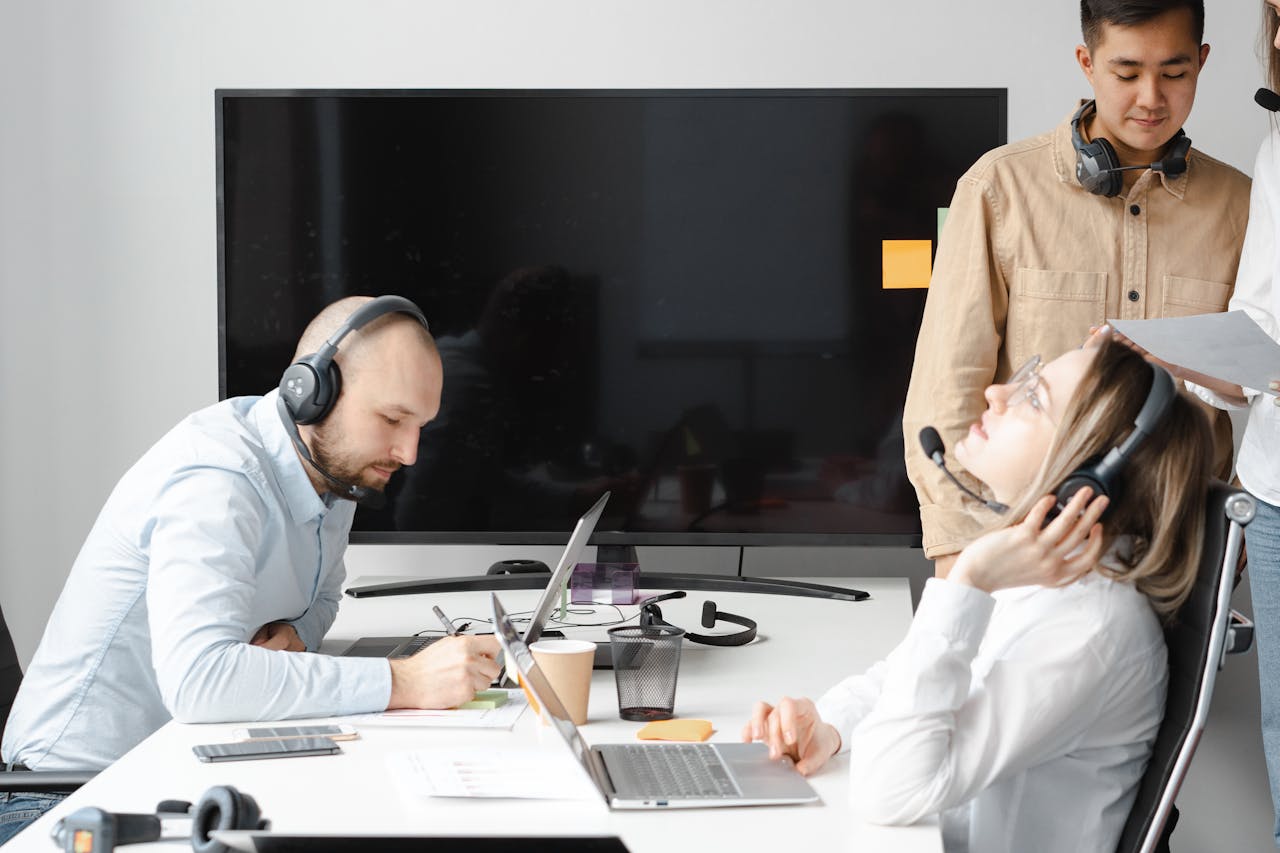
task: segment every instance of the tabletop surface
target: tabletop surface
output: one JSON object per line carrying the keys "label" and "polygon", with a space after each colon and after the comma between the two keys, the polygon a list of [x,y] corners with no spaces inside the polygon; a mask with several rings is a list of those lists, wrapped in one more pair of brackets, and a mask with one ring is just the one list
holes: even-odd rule
{"label": "tabletop surface", "polygon": [[[86,804],[117,811],[148,812],[162,799],[196,800],[212,785],[233,785],[255,797],[275,831],[288,833],[482,835],[619,835],[632,851],[687,849],[708,848],[727,841],[740,851],[777,851],[797,846],[833,850],[941,851],[936,820],[907,827],[878,827],[855,820],[848,806],[848,758],[840,756],[810,780],[823,801],[812,805],[626,812],[610,811],[601,800],[476,800],[433,798],[400,787],[388,771],[388,759],[407,750],[431,748],[489,748],[545,750],[549,760],[566,761],[570,753],[556,734],[527,710],[511,730],[392,728],[362,727],[359,740],[344,742],[341,755],[210,764],[198,762],[189,751],[193,744],[228,741],[238,724],[166,725],[14,840],[6,850],[52,850],[49,832],[58,817]],[[719,609],[757,620],[761,639],[746,646],[725,648],[684,643],[676,699],[677,716],[712,721],[715,741],[736,741],[756,699],[774,700],[783,695],[816,697],[838,680],[883,658],[903,637],[912,615],[906,579],[862,578],[845,580],[824,578],[814,582],[858,587],[872,593],[869,601],[845,602],[786,596],[736,593],[691,593],[687,599],[662,602],[666,620],[705,633],[724,633],[738,626],[712,631],[698,625],[703,601],[713,599]],[[335,653],[360,636],[386,636],[440,628],[430,606],[439,604],[456,624],[471,620],[473,632],[488,631],[488,593],[467,592],[345,600],[321,651]],[[588,720],[580,731],[592,744],[633,741],[640,724],[619,719],[612,672],[594,672]],[[600,623],[619,618],[613,607],[573,606],[565,621]],[[501,593],[503,605],[514,614],[531,609],[539,593],[524,590]],[[605,641],[607,627],[565,627],[568,636]],[[179,837],[188,830],[185,820],[165,825]],[[176,844],[162,843],[129,848],[180,849]],[[624,607],[622,616],[633,616],[637,607]],[[351,583],[378,582],[379,578],[363,577]]]}

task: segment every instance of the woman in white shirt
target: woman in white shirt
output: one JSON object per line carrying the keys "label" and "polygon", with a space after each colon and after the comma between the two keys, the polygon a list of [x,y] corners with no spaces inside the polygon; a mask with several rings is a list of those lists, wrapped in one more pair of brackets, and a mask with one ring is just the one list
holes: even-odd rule
{"label": "woman in white shirt", "polygon": [[851,804],[864,819],[897,825],[940,813],[947,851],[1110,851],[1116,847],[1163,716],[1168,664],[1161,623],[1182,605],[1195,578],[1203,539],[1203,511],[1213,444],[1205,415],[1178,393],[1149,438],[1136,447],[1123,470],[1122,487],[1112,501],[1082,489],[1047,526],[1056,488],[1070,473],[1119,445],[1128,435],[1159,371],[1133,351],[1102,334],[1089,345],[986,390],[989,408],[955,449],[955,458],[1011,507],[990,531],[964,549],[947,579],[929,579],[907,637],[883,662],[835,686],[818,701],[784,698],[775,705],[759,702],[742,737],[767,742],[772,753],[792,755],[801,773],[814,774],[841,750],[850,753]]}
{"label": "woman in white shirt", "polygon": [[[1256,630],[1261,701],[1261,728],[1276,821],[1272,826],[1276,843],[1280,848],[1280,452],[1280,396],[1280,381],[1271,381],[1270,395],[1217,380],[1179,367],[1167,365],[1176,377],[1187,379],[1188,387],[1208,402],[1223,409],[1250,409],[1236,465],[1238,481],[1256,498],[1257,513],[1245,531],[1250,586]],[[1261,144],[1255,163],[1248,223],[1233,295],[1227,310],[1244,310],[1271,337],[1280,341],[1280,290],[1275,285],[1280,269],[1280,240],[1277,233],[1280,210],[1280,130],[1273,119],[1273,129]],[[1271,48],[1267,53],[1267,79],[1272,90],[1280,92],[1280,0],[1264,0],[1264,32]]]}

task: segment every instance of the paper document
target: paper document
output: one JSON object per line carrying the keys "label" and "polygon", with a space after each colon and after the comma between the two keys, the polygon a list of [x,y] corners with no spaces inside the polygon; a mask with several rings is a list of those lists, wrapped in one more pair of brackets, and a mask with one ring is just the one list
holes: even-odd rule
{"label": "paper document", "polygon": [[451,709],[439,710],[401,709],[376,713],[352,715],[340,719],[357,727],[374,726],[424,727],[447,728],[495,728],[510,729],[528,705],[523,691],[517,688],[506,691],[509,695],[506,703],[496,708],[488,709]]}
{"label": "paper document", "polygon": [[1159,359],[1183,367],[1254,390],[1274,394],[1269,388],[1269,382],[1280,378],[1280,345],[1243,311],[1151,320],[1109,320],[1108,324]]}
{"label": "paper document", "polygon": [[576,761],[568,753],[561,751],[506,749],[424,749],[389,756],[387,762],[393,776],[402,787],[411,793],[437,797],[468,797],[534,799],[600,799],[599,792]]}

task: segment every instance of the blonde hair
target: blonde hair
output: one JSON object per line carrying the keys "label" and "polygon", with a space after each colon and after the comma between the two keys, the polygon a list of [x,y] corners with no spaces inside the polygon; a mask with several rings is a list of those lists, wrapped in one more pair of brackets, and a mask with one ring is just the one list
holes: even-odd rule
{"label": "blonde hair", "polygon": [[[1186,395],[1178,394],[1154,431],[1130,456],[1103,524],[1105,548],[1109,549],[1118,535],[1130,536],[1133,546],[1127,554],[1115,554],[1124,566],[1116,570],[1099,564],[1094,570],[1108,578],[1131,583],[1147,596],[1161,617],[1170,620],[1189,594],[1198,572],[1204,538],[1204,511],[1213,453],[1212,435],[1206,416]],[[1104,342],[1069,402],[1041,468],[1027,493],[1006,513],[1002,527],[1018,523],[1041,497],[1054,492],[1070,473],[1120,444],[1133,428],[1134,421],[1152,386],[1152,368],[1141,356],[1117,342]]]}
{"label": "blonde hair", "polygon": [[1280,29],[1280,17],[1270,4],[1263,2],[1263,21],[1259,46],[1259,54],[1265,58],[1267,86],[1274,91],[1280,92],[1280,50],[1276,50],[1275,43],[1277,33]]}

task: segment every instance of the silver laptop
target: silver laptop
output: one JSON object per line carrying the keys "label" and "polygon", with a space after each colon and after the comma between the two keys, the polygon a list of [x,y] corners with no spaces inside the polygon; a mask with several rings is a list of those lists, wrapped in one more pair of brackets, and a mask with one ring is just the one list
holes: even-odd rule
{"label": "silver laptop", "polygon": [[526,643],[519,636],[496,594],[492,594],[495,629],[509,665],[514,664],[525,686],[545,712],[611,808],[634,809],[796,804],[814,802],[820,797],[797,771],[789,758],[770,759],[764,743],[646,743],[588,746],[533,658]]}
{"label": "silver laptop", "polygon": [[[561,557],[533,611],[524,636],[526,643],[531,643],[540,638],[560,595],[561,589],[568,580],[602,513],[611,493],[606,492],[578,521]],[[342,656],[403,658],[410,656],[441,637],[434,635],[406,637],[362,637],[342,652]]]}

